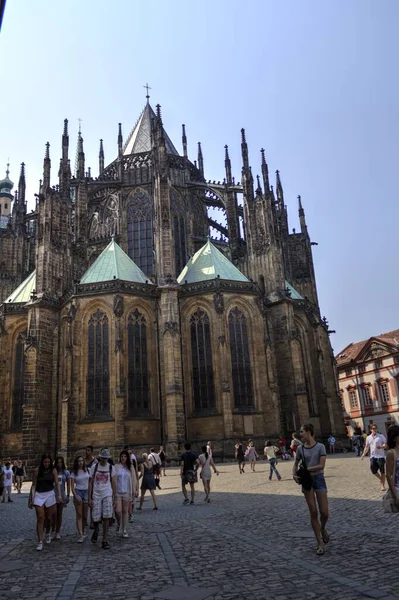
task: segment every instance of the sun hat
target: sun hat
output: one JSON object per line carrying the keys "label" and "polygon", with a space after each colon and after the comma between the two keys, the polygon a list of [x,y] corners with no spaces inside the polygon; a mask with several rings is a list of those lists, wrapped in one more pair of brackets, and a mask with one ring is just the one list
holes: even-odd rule
{"label": "sun hat", "polygon": [[103,448],[99,451],[98,458],[108,459],[111,458],[111,454],[108,448],[104,447],[106,448]]}

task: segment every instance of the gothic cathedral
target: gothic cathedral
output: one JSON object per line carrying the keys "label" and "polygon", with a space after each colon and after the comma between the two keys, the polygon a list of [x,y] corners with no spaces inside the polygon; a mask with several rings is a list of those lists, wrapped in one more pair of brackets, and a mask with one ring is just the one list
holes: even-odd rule
{"label": "gothic cathedral", "polygon": [[[98,177],[85,168],[84,142],[80,133],[74,177],[70,168],[68,123],[65,119],[57,185],[52,185],[50,151],[46,144],[43,174],[34,212],[27,213],[25,195],[25,167],[22,163],[18,189],[13,195],[9,171],[0,183],[0,454],[4,457],[18,457],[32,463],[42,451],[62,452],[69,458],[87,444],[108,445],[116,454],[126,442],[138,450],[163,443],[170,458],[176,457],[186,439],[195,447],[211,438],[218,456],[232,456],[235,438],[274,439],[280,434],[290,435],[304,420],[313,422],[320,437],[345,435],[341,407],[337,392],[328,327],[319,310],[311,245],[300,197],[299,208],[301,232],[290,233],[281,180],[278,171],[275,191],[271,185],[264,150],[260,150],[262,178],[254,182],[249,161],[245,130],[241,130],[242,170],[240,183],[233,176],[227,145],[225,149],[225,178],[222,182],[206,181],[200,143],[196,162],[189,161],[184,124],[181,155],[164,129],[159,104],[154,112],[148,99],[141,115],[125,143],[119,126],[117,158],[106,167],[103,144],[100,140]],[[215,221],[216,208],[223,212],[223,223]]]}

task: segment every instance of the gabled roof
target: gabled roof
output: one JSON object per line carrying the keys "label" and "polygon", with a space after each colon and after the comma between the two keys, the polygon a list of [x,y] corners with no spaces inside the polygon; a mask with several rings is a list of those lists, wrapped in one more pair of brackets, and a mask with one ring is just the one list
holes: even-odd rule
{"label": "gabled roof", "polygon": [[30,301],[32,292],[36,289],[36,270],[34,270],[16,289],[4,302],[4,304],[11,303],[26,303]]}
{"label": "gabled roof", "polygon": [[357,360],[371,342],[379,342],[383,345],[395,346],[399,346],[399,329],[393,331],[374,336],[362,341],[350,344],[337,354],[336,359],[338,365],[346,364],[353,360]]}
{"label": "gabled roof", "polygon": [[223,254],[209,240],[189,261],[182,271],[177,280],[180,284],[204,281],[219,278],[226,280],[239,281],[249,281]]}
{"label": "gabled roof", "polygon": [[290,291],[291,297],[293,299],[300,300],[304,300],[303,296],[286,280],[285,279],[285,284],[289,291]]}
{"label": "gabled roof", "polygon": [[153,284],[150,280],[120,247],[113,239],[89,268],[80,280],[80,284],[96,283],[114,280],[115,279],[131,282]]}
{"label": "gabled roof", "polygon": [[[156,115],[149,103],[147,103],[126,142],[124,147],[123,154],[128,155],[135,154],[143,152],[147,152],[151,150],[151,129],[152,119],[156,119]],[[164,129],[163,130],[167,153],[177,155],[179,154],[169,137]]]}

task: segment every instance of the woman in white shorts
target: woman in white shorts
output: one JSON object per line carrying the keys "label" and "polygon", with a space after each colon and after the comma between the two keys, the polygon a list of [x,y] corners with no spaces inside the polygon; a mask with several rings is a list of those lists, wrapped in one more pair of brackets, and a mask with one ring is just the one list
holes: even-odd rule
{"label": "woman in white shorts", "polygon": [[28,503],[29,508],[35,508],[36,514],[37,524],[36,528],[38,540],[37,551],[43,550],[44,526],[46,529],[46,543],[51,543],[51,528],[56,502],[62,503],[62,499],[57,470],[55,469],[50,454],[43,454],[39,466],[34,473]]}
{"label": "woman in white shorts", "polygon": [[220,475],[216,468],[212,457],[209,453],[206,446],[202,446],[202,454],[199,455],[198,459],[201,465],[201,469],[200,478],[202,479],[205,493],[205,502],[210,503],[210,492],[211,470],[211,466],[216,474],[216,475]]}
{"label": "woman in white shorts", "polygon": [[117,481],[116,507],[115,511],[117,522],[117,534],[121,530],[124,538],[128,538],[127,525],[129,514],[129,510],[132,504],[133,499],[137,496],[137,484],[135,471],[132,465],[128,451],[124,450],[120,454],[119,461],[115,466]]}

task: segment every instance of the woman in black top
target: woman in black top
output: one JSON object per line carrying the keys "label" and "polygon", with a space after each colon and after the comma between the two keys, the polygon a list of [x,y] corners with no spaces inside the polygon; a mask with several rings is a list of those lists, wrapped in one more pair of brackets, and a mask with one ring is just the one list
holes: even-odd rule
{"label": "woman in black top", "polygon": [[163,445],[162,447],[161,445],[158,454],[161,461],[161,473],[160,473],[162,476],[162,470],[163,472],[163,476],[166,476],[166,470],[165,472],[166,466],[166,456]]}
{"label": "woman in black top", "polygon": [[[43,454],[39,466],[34,473],[28,503],[29,508],[35,508],[36,514],[37,524],[36,528],[38,540],[37,550],[43,550],[44,527],[46,530],[46,543],[51,543],[51,526],[55,507],[57,502],[62,503],[62,498],[57,471],[54,467],[50,454]],[[57,500],[54,491],[56,489]]]}

